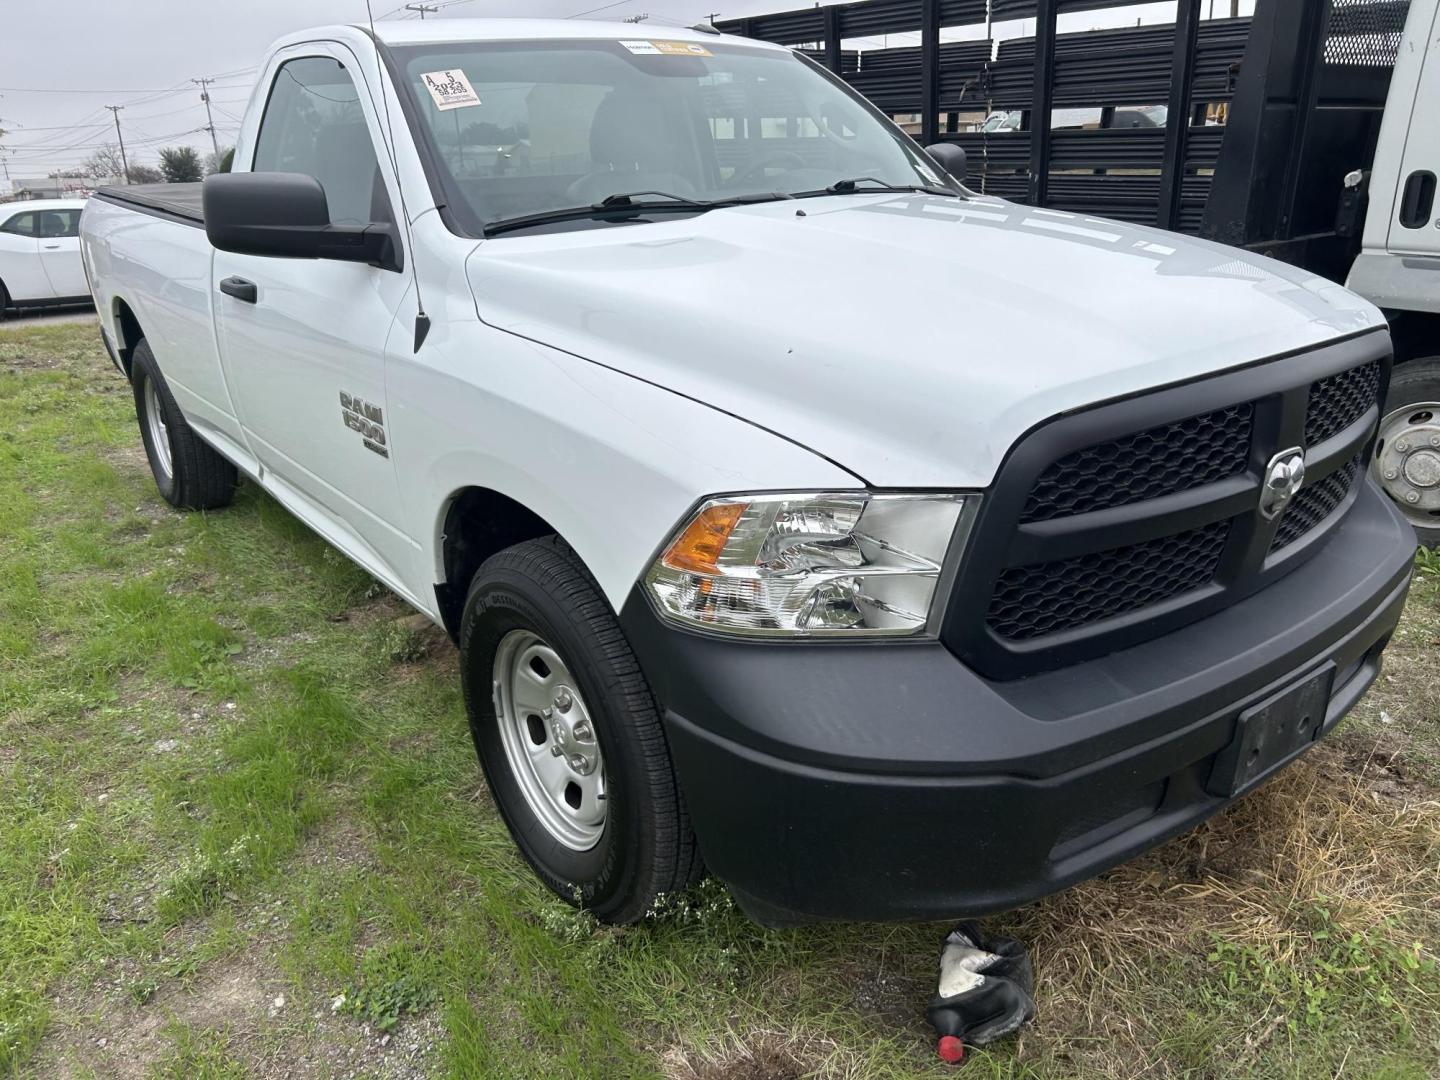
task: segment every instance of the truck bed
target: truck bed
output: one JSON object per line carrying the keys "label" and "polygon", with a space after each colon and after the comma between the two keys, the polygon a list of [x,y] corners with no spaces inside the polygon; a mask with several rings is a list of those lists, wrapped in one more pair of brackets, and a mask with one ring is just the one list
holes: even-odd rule
{"label": "truck bed", "polygon": [[143,212],[179,220],[203,229],[204,223],[202,194],[203,183],[160,183],[101,188],[94,197],[119,204]]}

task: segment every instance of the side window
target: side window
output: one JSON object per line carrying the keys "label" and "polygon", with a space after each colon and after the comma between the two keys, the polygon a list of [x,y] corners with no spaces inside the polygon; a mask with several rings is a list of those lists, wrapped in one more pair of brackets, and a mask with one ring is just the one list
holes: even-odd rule
{"label": "side window", "polygon": [[30,212],[13,215],[0,225],[0,232],[10,233],[31,238],[36,235],[35,222],[35,214]]}
{"label": "side window", "polygon": [[287,61],[278,71],[260,124],[252,170],[301,173],[315,177],[325,190],[332,224],[362,225],[377,221],[393,221],[376,153],[353,80],[340,62],[330,58],[313,57]]}
{"label": "side window", "polygon": [[41,238],[65,238],[78,236],[80,209],[64,209],[41,212],[39,218],[39,234]]}

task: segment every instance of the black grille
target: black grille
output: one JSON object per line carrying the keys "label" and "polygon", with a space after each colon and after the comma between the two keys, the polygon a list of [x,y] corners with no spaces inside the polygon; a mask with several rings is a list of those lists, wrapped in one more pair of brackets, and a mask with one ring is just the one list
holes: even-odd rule
{"label": "black grille", "polygon": [[1073,452],[1051,464],[1037,479],[1022,514],[1022,522],[1040,521],[1134,503],[1211,483],[1242,472],[1247,464],[1253,416],[1253,405],[1246,403],[1202,414]]}
{"label": "black grille", "polygon": [[1004,570],[997,580],[986,620],[993,631],[1006,639],[1024,640],[1082,626],[1164,601],[1207,584],[1214,577],[1231,523],[1223,521],[1180,534],[1078,558]]}
{"label": "black grille", "polygon": [[[1290,358],[1249,366],[1062,415],[1032,430],[1011,450],[980,510],[940,633],[947,648],[989,678],[1009,679],[1052,670],[1141,644],[1239,603],[1304,562],[1349,506],[1364,473],[1375,405],[1388,372],[1384,335],[1365,335],[1324,346],[1302,361]],[[1276,522],[1259,512],[1266,462],[1304,442],[1310,478]],[[1095,432],[1114,436],[1097,445]]]}
{"label": "black grille", "polygon": [[1300,491],[1285,511],[1270,547],[1272,553],[1293,543],[1323,522],[1342,504],[1354,482],[1360,466],[1360,459],[1357,457],[1335,472]]}
{"label": "black grille", "polygon": [[1378,399],[1380,371],[1378,362],[1372,362],[1311,383],[1305,427],[1305,440],[1307,447],[1312,447],[1337,434],[1359,419]]}

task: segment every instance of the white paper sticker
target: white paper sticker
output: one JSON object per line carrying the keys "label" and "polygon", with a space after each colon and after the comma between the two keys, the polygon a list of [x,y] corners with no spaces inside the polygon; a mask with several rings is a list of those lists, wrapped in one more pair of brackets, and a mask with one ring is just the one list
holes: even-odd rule
{"label": "white paper sticker", "polygon": [[713,55],[706,47],[700,44],[688,42],[646,41],[632,40],[619,43],[633,54],[642,55],[691,56],[698,57],[709,57]]}
{"label": "white paper sticker", "polygon": [[463,71],[451,69],[422,74],[421,78],[438,110],[443,111],[461,107],[481,105],[481,101]]}

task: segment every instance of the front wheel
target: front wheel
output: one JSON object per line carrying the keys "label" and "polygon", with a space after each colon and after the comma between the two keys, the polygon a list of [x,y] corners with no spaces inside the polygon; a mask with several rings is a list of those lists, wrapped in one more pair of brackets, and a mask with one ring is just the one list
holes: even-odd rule
{"label": "front wheel", "polygon": [[685,888],[700,877],[701,865],[684,802],[676,780],[655,699],[607,601],[576,554],[556,536],[525,542],[498,553],[480,566],[469,591],[460,627],[462,686],[476,749],[497,806],[521,852],[549,888],[608,923],[629,923],[643,917],[661,894]]}
{"label": "front wheel", "polygon": [[1416,529],[1422,546],[1440,547],[1440,356],[1403,362],[1394,372],[1380,423],[1373,466],[1377,480]]}

